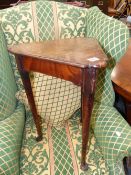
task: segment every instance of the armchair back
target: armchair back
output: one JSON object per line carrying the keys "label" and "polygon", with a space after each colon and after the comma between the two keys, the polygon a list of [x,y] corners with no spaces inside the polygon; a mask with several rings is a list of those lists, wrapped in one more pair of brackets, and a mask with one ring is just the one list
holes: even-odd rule
{"label": "armchair back", "polygon": [[[44,1],[37,1],[18,5],[18,6],[3,10],[0,12],[1,24],[3,30],[6,37],[7,42],[8,46],[13,45],[19,43],[24,43],[36,41],[51,40],[62,38],[80,37],[84,37],[86,33],[86,9],[76,7],[61,3],[56,2]],[[80,107],[81,89],[70,82],[59,79],[54,77],[48,76],[38,73],[31,74],[32,83],[37,109],[42,118],[51,124],[56,125],[60,125],[72,115]],[[10,55],[11,60],[15,75],[19,91],[17,92],[16,96],[20,99],[25,102],[25,95],[19,74],[15,64],[15,61],[13,55]]]}

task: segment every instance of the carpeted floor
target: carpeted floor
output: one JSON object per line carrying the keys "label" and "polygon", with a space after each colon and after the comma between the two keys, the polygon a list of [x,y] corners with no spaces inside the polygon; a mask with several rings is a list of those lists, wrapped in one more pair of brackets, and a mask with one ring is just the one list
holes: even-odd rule
{"label": "carpeted floor", "polygon": [[101,152],[97,144],[94,136],[92,130],[90,133],[90,137],[88,145],[89,147],[89,151],[87,157],[87,161],[89,165],[89,167],[88,171],[84,173],[80,169],[81,145],[81,125],[79,121],[79,116],[78,118],[77,114],[72,118],[61,128],[56,128],[48,126],[45,124],[43,124],[43,134],[44,138],[41,142],[37,142],[35,141],[36,131],[31,117],[27,119],[26,125],[26,129],[24,135],[24,140],[22,149],[21,160],[21,175],[88,175],[107,175],[109,174],[108,169],[104,160],[103,160]]}

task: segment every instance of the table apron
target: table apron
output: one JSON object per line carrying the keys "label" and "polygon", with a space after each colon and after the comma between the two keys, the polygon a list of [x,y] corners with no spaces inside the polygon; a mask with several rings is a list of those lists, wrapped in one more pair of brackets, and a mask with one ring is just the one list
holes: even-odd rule
{"label": "table apron", "polygon": [[29,72],[32,71],[42,73],[47,75],[52,76],[66,80],[71,82],[78,86],[81,86],[82,84],[82,80],[83,72],[82,74],[83,69],[81,68],[70,65],[69,65],[62,63],[58,63],[51,61],[39,59],[34,59],[30,57],[25,56],[23,57],[19,57],[19,56],[15,58],[17,58],[17,62],[19,62],[21,66],[21,69],[20,67],[18,68],[22,70],[20,71],[25,71]]}

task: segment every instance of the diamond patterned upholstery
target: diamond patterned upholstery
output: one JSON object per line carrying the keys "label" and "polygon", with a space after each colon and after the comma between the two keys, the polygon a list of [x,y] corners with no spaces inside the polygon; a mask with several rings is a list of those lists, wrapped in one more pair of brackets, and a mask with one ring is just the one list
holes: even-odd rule
{"label": "diamond patterned upholstery", "polygon": [[97,103],[94,106],[94,108],[92,118],[92,124],[94,127],[94,132],[97,139],[97,141],[101,146],[102,152],[107,163],[110,169],[110,174],[117,174],[118,170],[117,167],[117,165],[118,161],[120,166],[120,159],[121,161],[121,169],[122,167],[122,163],[123,157],[127,157],[131,155],[131,134],[130,127],[125,120],[121,116],[118,112],[114,107],[107,106],[102,104],[103,105],[101,105]]}
{"label": "diamond patterned upholstery", "polygon": [[58,129],[54,128],[52,130],[52,135],[54,151],[55,158],[54,162],[56,166],[54,167],[56,172],[54,173],[59,174],[73,174],[74,170],[73,169],[72,159],[70,153],[70,149],[68,145],[68,140],[64,138],[66,138],[66,134],[65,130],[64,132],[65,128],[60,129],[62,130],[56,130]]}
{"label": "diamond patterned upholstery", "polygon": [[16,101],[15,96],[16,90],[16,86],[15,81],[13,76],[13,72],[10,65],[9,58],[7,51],[7,47],[5,42],[3,33],[0,27],[0,51],[1,49],[0,56],[0,121],[1,121],[6,118],[13,113],[14,109],[15,109]]}
{"label": "diamond patterned upholstery", "polygon": [[6,119],[0,122],[0,174],[3,175],[18,175],[19,173],[19,168],[20,150],[21,146],[23,129],[24,125],[24,110],[23,105],[18,105],[17,109],[15,111],[11,116]]}
{"label": "diamond patterned upholstery", "polygon": [[10,61],[9,56],[7,50],[7,46],[5,40],[4,35],[0,27],[0,175],[18,175],[19,173],[19,163],[20,153],[24,123],[25,118],[24,115],[25,115],[24,108],[22,104],[17,104],[17,99],[16,101],[15,94],[17,89],[14,77],[14,75],[12,70]]}
{"label": "diamond patterned upholstery", "polygon": [[[56,2],[38,1],[19,5],[19,6],[0,11],[0,17],[1,25],[5,35],[8,46],[13,44],[53,39],[77,37],[93,37],[97,39],[104,51],[109,56],[109,61],[106,69],[99,72],[95,97],[95,103],[92,115],[91,127],[92,127],[98,143],[102,150],[103,156],[108,165],[110,173],[111,174],[117,175],[119,171],[122,175],[124,172],[120,163],[123,157],[131,154],[130,150],[131,146],[130,127],[118,112],[113,107],[115,97],[110,78],[111,72],[116,63],[124,53],[128,44],[129,33],[125,25],[118,21],[106,16],[96,7],[89,9],[80,8]],[[69,82],[48,76],[37,73],[32,73],[30,75],[37,108],[45,122],[55,126],[61,125],[65,128],[56,128],[44,125],[43,133],[45,134],[44,143],[47,143],[44,149],[42,144],[37,145],[32,141],[33,135],[35,132],[32,120],[30,120],[28,124],[33,128],[27,127],[25,138],[23,145],[23,150],[21,164],[22,168],[21,169],[23,174],[35,173],[37,169],[40,175],[43,169],[45,174],[57,172],[55,174],[59,174],[61,170],[64,173],[73,174],[73,167],[77,167],[80,161],[80,151],[81,135],[75,130],[80,128],[80,124],[71,119],[69,123],[65,121],[71,117],[76,110],[80,108],[80,88]],[[21,80],[12,55],[10,57],[16,80],[18,88],[17,97],[28,106],[26,97]],[[38,150],[43,150],[36,160],[33,160],[29,153],[35,158]],[[93,166],[91,161],[90,167],[92,167],[92,169],[87,172],[91,174],[95,173],[100,174],[97,170],[93,171]],[[99,151],[92,149],[92,138],[89,142],[91,146],[90,148],[100,157],[101,153],[97,154]],[[50,170],[49,158],[55,164]],[[76,150],[75,151],[77,161],[72,160],[74,156],[72,149]],[[83,174],[78,168],[74,174],[79,171],[79,174]],[[70,164],[64,160],[65,155]],[[102,170],[104,174],[108,174],[106,170]],[[65,130],[67,125],[69,126],[69,130]],[[66,145],[70,145],[70,152]],[[68,137],[68,142],[63,138]],[[61,144],[61,150],[59,150],[59,144]],[[59,158],[62,162],[57,162]],[[32,170],[29,168],[35,166]],[[40,160],[43,161],[41,166]],[[30,111],[27,119],[29,119]],[[64,132],[68,132],[67,136]],[[60,142],[57,141],[59,137]]]}
{"label": "diamond patterned upholstery", "polygon": [[74,112],[74,109],[76,109],[80,107],[80,88],[78,88],[71,83],[67,81],[53,77],[44,75],[43,77],[43,74],[35,73],[34,76],[34,80],[32,80],[32,84],[35,100],[37,107],[38,111],[44,119],[45,121],[51,125],[57,126],[57,127],[62,125],[63,123],[64,125],[64,120],[68,119]]}
{"label": "diamond patterned upholstery", "polygon": [[54,21],[53,12],[53,8],[51,3],[47,3],[47,4],[41,2],[36,4],[36,10],[37,8],[36,12],[37,16],[38,28],[39,36],[39,40],[43,41],[44,40],[50,40],[54,39],[55,35]]}
{"label": "diamond patterned upholstery", "polygon": [[88,10],[87,23],[88,23],[87,28],[87,36],[96,38],[99,42],[101,46],[110,59],[108,63],[107,69],[104,72],[103,70],[99,72],[98,79],[96,87],[97,87],[95,98],[95,100],[101,103],[108,105],[113,106],[114,102],[114,95],[110,77],[112,70],[116,63],[121,57],[125,52],[127,47],[129,36],[129,32],[125,25],[121,22],[110,17],[107,17],[104,13],[103,15],[97,7],[94,7]]}

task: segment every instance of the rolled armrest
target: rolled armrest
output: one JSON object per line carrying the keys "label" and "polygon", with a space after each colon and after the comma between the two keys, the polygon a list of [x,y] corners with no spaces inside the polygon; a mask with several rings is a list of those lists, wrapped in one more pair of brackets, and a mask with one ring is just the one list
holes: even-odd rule
{"label": "rolled armrest", "polygon": [[127,157],[131,155],[131,129],[129,125],[114,107],[104,106],[106,105],[100,105],[99,103],[95,103],[92,115],[92,119],[91,123],[94,130],[94,131],[96,138],[97,141],[102,150],[102,152],[107,163],[109,167],[110,171],[111,174],[115,174],[115,171],[119,171],[117,169],[117,165],[119,161],[122,164],[123,157]]}
{"label": "rolled armrest", "polygon": [[105,52],[108,56],[114,58],[117,62],[125,52],[127,48],[129,37],[129,31],[126,25],[116,19],[113,18],[108,16],[103,13],[96,7],[91,7],[87,12],[87,30],[86,35],[89,37],[93,37],[97,39]]}

